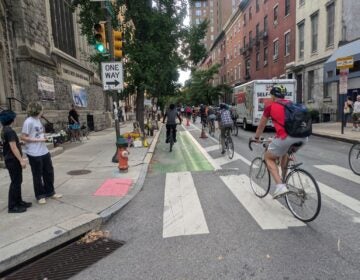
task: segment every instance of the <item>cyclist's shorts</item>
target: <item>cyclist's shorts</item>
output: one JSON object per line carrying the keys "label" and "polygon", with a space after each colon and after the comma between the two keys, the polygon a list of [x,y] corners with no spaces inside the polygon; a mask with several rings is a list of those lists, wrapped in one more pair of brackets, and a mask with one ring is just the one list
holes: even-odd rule
{"label": "cyclist's shorts", "polygon": [[72,124],[71,126],[70,124],[70,129],[75,130],[79,130],[80,128],[80,124]]}
{"label": "cyclist's shorts", "polygon": [[276,156],[280,157],[286,154],[288,151],[291,145],[296,144],[294,143],[302,142],[304,146],[308,141],[308,137],[302,138],[296,138],[288,136],[284,139],[278,138],[273,138],[272,142],[269,144],[268,151],[272,154]]}

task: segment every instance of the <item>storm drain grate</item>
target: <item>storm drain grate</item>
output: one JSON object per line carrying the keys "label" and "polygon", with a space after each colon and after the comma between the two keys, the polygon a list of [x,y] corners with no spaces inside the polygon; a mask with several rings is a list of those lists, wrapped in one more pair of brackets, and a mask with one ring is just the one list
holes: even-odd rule
{"label": "storm drain grate", "polygon": [[73,175],[71,176],[78,175],[83,175],[91,173],[91,171],[89,170],[73,170],[66,173],[69,175]]}
{"label": "storm drain grate", "polygon": [[46,279],[51,280],[60,280],[67,279],[71,277],[105,257],[113,252],[123,245],[125,243],[103,238],[90,243],[83,243],[75,242],[59,250],[54,252],[47,256],[11,274],[4,278],[4,280],[32,280],[37,279],[42,280]]}

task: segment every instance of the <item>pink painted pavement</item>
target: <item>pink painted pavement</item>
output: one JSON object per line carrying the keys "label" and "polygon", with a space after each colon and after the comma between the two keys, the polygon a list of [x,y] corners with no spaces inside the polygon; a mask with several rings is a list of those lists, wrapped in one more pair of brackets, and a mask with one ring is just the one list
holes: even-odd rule
{"label": "pink painted pavement", "polygon": [[126,179],[115,178],[111,179],[108,179],[98,188],[94,194],[96,196],[120,196],[118,197],[124,196],[128,193],[129,189],[132,184],[133,180],[131,179]]}

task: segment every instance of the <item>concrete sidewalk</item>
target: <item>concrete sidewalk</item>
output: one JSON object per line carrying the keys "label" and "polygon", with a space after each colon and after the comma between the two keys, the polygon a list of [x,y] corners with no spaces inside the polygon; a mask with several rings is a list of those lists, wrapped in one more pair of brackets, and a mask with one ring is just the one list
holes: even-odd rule
{"label": "concrete sidewalk", "polygon": [[339,122],[328,122],[324,123],[314,123],[313,126],[313,135],[319,136],[336,140],[352,143],[359,142],[360,140],[360,131],[352,131],[352,125],[350,122],[344,129],[344,134],[341,134],[341,123]]}
{"label": "concrete sidewalk", "polygon": [[[74,238],[92,229],[97,228],[107,219],[122,208],[142,187],[157,140],[160,133],[156,132],[155,136],[147,139],[150,146],[146,148],[130,148],[129,163],[129,173],[120,173],[117,164],[110,162],[116,150],[114,128],[90,134],[90,139],[80,144],[65,144],[63,153],[52,158],[55,171],[55,184],[56,192],[63,194],[63,198],[58,200],[48,199],[46,205],[38,205],[34,197],[31,171],[29,166],[24,170],[22,190],[24,201],[30,201],[34,204],[26,213],[16,214],[7,214],[7,205],[8,189],[10,181],[7,169],[0,169],[0,273],[46,251]],[[123,178],[132,179],[132,184],[128,193],[122,197],[106,196],[94,196],[95,191],[107,180],[112,178]],[[72,176],[67,173],[75,170],[89,170],[88,174]],[[132,131],[132,123],[128,123],[121,129],[121,133]]]}

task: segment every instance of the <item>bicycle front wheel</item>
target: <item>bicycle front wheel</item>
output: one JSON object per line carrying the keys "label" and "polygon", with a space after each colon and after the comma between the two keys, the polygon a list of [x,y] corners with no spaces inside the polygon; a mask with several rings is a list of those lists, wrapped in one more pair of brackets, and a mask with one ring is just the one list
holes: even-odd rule
{"label": "bicycle front wheel", "polygon": [[265,162],[261,157],[257,157],[251,162],[249,174],[250,180],[250,185],[255,195],[261,198],[265,197],[268,193],[270,189],[270,185],[271,181],[269,170],[268,170]]}
{"label": "bicycle front wheel", "polygon": [[230,160],[231,159],[232,159],[234,155],[234,145],[231,137],[229,135],[226,139],[226,144],[225,144],[226,146],[227,154]]}
{"label": "bicycle front wheel", "polygon": [[310,222],[314,220],[318,215],[320,211],[321,205],[321,196],[320,191],[318,185],[316,181],[311,174],[306,171],[302,169],[293,169],[287,176],[285,181],[289,191],[285,196],[286,203],[291,213],[298,219],[304,222]]}
{"label": "bicycle front wheel", "polygon": [[357,143],[352,146],[349,152],[349,165],[351,169],[355,174],[360,175],[360,143]]}
{"label": "bicycle front wheel", "polygon": [[238,127],[236,123],[234,123],[232,130],[233,128],[233,134],[234,136],[238,136]]}

